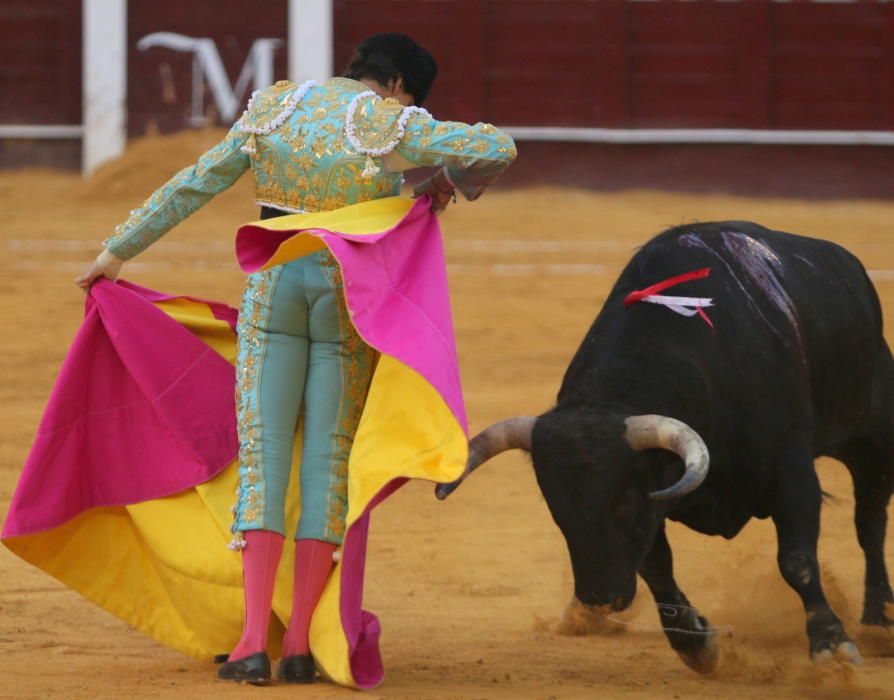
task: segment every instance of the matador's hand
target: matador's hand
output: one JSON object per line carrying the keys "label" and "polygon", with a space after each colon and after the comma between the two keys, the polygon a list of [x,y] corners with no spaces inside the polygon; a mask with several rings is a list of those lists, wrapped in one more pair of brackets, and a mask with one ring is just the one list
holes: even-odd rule
{"label": "matador's hand", "polygon": [[451,200],[456,201],[455,189],[444,168],[434,172],[432,176],[421,182],[414,189],[414,199],[427,194],[432,199],[431,210],[437,214],[445,209]]}
{"label": "matador's hand", "polygon": [[84,273],[75,280],[75,283],[86,292],[93,283],[100,277],[104,277],[111,280],[116,280],[124,261],[118,258],[105,248],[99,255],[88,267]]}

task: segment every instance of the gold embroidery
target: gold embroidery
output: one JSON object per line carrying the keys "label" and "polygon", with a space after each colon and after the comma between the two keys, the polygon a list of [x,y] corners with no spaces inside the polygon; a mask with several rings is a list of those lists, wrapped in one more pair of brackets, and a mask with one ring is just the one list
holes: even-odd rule
{"label": "gold embroidery", "polygon": [[237,326],[240,342],[239,355],[237,364],[236,401],[239,444],[240,481],[236,492],[237,500],[234,510],[233,533],[238,532],[248,526],[262,526],[264,522],[265,499],[261,445],[261,430],[258,413],[260,384],[259,375],[266,351],[266,336],[263,330],[269,317],[272,297],[283,267],[278,267],[267,271],[253,274],[247,280]]}
{"label": "gold embroidery", "polygon": [[326,144],[323,139],[317,138],[312,144],[310,148],[316,158],[321,158],[326,152]]}
{"label": "gold embroidery", "polygon": [[306,170],[310,170],[315,166],[314,162],[308,154],[302,153],[297,159],[298,164],[302,169]]}
{"label": "gold embroidery", "polygon": [[340,349],[342,380],[342,393],[338,421],[333,435],[332,458],[326,539],[340,541],[344,536],[348,502],[347,478],[350,453],[364,407],[372,375],[376,351],[365,343],[351,322],[343,292],[343,284],[340,267],[327,249],[320,255],[321,267],[331,285],[335,288],[338,302],[339,323],[343,338]]}

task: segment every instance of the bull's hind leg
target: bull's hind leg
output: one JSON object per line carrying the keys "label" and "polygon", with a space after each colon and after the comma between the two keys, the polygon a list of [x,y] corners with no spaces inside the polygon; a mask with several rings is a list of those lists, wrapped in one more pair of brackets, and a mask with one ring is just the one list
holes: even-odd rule
{"label": "bull's hind leg", "polygon": [[862,659],[853,642],[846,633],[842,623],[829,606],[821,586],[817,549],[822,494],[811,456],[803,452],[796,459],[776,470],[779,476],[772,515],[776,527],[778,540],[778,565],[785,580],[801,598],[807,617],[807,632],[811,657],[817,662],[836,657],[855,663],[861,663]]}
{"label": "bull's hind leg", "polygon": [[865,592],[863,612],[861,619],[862,624],[894,628],[894,622],[885,615],[885,604],[894,604],[894,599],[884,559],[884,549],[887,521],[887,506],[894,488],[894,449],[892,436],[894,425],[870,437],[853,440],[836,456],[846,464],[853,478],[855,501],[855,522],[858,540],[865,556]]}
{"label": "bull's hind leg", "polygon": [[649,553],[638,571],[649,587],[656,602],[662,625],[672,647],[689,667],[703,674],[713,671],[719,659],[719,648],[716,641],[716,636],[705,617],[701,616],[678,587],[674,579],[672,553],[662,524]]}

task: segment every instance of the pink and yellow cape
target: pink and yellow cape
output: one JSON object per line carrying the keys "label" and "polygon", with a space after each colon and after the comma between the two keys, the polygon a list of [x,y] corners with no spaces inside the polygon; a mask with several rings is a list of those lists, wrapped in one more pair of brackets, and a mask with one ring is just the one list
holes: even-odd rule
{"label": "pink and yellow cape", "polygon": [[[227,549],[237,480],[235,410],[236,309],[186,296],[170,296],[129,283],[100,280],[88,295],[84,321],[62,366],[4,524],[2,540],[9,549],[160,642],[194,657],[208,658],[233,648],[241,633],[243,603],[240,555]],[[329,246],[342,268],[348,309],[359,334],[381,353],[349,461],[347,529],[342,552],[313,617],[310,646],[322,673],[340,685],[373,688],[384,676],[378,646],[379,622],[361,607],[368,526],[372,508],[412,477],[447,483],[461,476],[467,455],[467,431],[447,289],[442,241],[436,217],[428,211],[428,202],[393,197],[323,213],[292,215],[242,226],[237,235],[237,256],[244,271],[253,273]],[[289,619],[294,550],[287,541],[276,585],[273,616],[283,623]],[[296,442],[286,527],[293,532],[300,512],[297,472],[300,468],[300,432]],[[271,629],[271,651],[276,654],[283,624]]]}

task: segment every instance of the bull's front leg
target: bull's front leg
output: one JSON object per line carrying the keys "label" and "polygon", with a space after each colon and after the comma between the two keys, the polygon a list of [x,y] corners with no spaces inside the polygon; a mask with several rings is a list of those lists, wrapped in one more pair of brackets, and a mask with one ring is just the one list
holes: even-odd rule
{"label": "bull's front leg", "polygon": [[698,613],[678,587],[674,579],[672,553],[662,524],[639,572],[647,584],[656,602],[662,626],[671,645],[686,665],[699,673],[706,674],[714,670],[719,659],[719,650],[715,633],[711,630],[707,619]]}
{"label": "bull's front leg", "polygon": [[806,458],[777,470],[779,479],[772,517],[776,527],[778,540],[778,565],[785,580],[801,598],[807,617],[806,627],[811,657],[816,661],[825,661],[836,657],[859,665],[862,659],[854,643],[846,633],[842,623],[829,606],[822,588],[817,554],[821,501],[821,491],[812,460]]}

